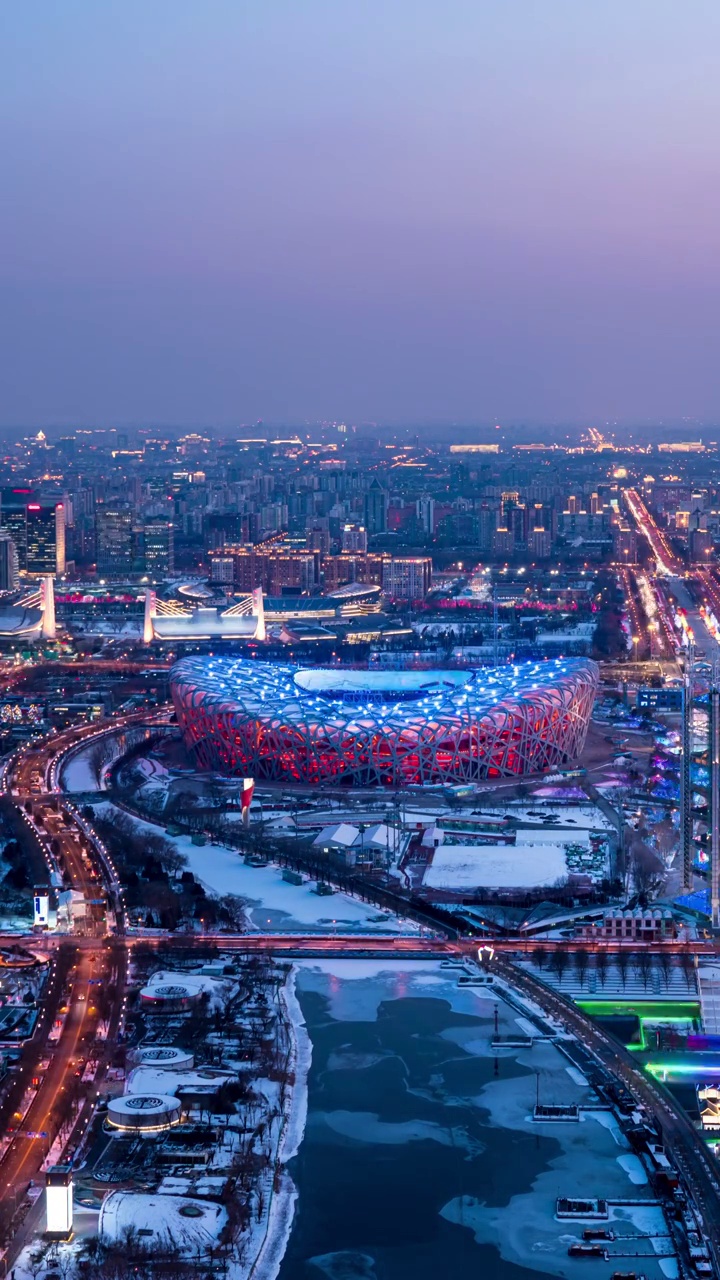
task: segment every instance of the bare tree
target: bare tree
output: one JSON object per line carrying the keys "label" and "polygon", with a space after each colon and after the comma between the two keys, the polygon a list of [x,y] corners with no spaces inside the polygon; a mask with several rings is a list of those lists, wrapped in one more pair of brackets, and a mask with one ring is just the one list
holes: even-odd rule
{"label": "bare tree", "polygon": [[647,991],[654,967],[654,961],[653,957],[649,951],[644,950],[639,954],[638,965],[639,971],[644,990]]}
{"label": "bare tree", "polygon": [[575,967],[579,982],[582,990],[584,986],[588,968],[589,960],[589,954],[587,950],[581,947],[576,950],[574,958],[575,960]]}
{"label": "bare tree", "polygon": [[28,1256],[26,1268],[33,1280],[36,1280],[42,1271],[46,1269],[47,1247],[40,1247]]}
{"label": "bare tree", "polygon": [[688,992],[694,984],[695,978],[695,963],[694,958],[691,953],[684,951],[680,953],[680,966],[683,972],[687,986]]}
{"label": "bare tree", "polygon": [[220,900],[220,905],[227,914],[230,922],[234,929],[239,931],[245,928],[247,924],[247,919],[245,913],[245,905],[244,900],[233,894],[226,894]]}
{"label": "bare tree", "polygon": [[555,975],[560,986],[565,972],[566,971],[568,962],[568,957],[564,948],[556,948],[552,953],[550,960],[550,968]]}
{"label": "bare tree", "polygon": [[658,959],[659,967],[663,977],[666,989],[669,989],[671,975],[673,966],[671,954],[666,951],[661,951]]}

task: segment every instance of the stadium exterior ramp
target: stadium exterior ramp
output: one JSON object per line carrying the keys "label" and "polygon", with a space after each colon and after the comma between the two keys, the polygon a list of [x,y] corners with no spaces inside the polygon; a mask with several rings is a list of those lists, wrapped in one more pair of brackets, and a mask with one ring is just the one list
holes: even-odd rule
{"label": "stadium exterior ramp", "polygon": [[201,768],[285,783],[366,786],[449,785],[486,779],[527,775],[550,770],[576,760],[584,745],[598,680],[598,667],[590,660],[557,660],[467,671],[369,672],[341,669],[311,669],[232,658],[196,657],[177,662],[170,676],[173,701],[187,747]]}

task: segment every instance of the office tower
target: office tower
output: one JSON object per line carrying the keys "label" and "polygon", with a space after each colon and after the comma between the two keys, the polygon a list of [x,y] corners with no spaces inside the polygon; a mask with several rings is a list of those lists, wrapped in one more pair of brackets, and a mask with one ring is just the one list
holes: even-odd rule
{"label": "office tower", "polygon": [[0,497],[0,521],[2,528],[8,531],[15,544],[18,560],[18,567],[21,572],[27,568],[27,505],[33,498],[33,490],[26,486],[2,488],[2,493]]}
{"label": "office tower", "polygon": [[512,557],[515,551],[515,542],[513,530],[514,529],[499,525],[493,532],[492,543],[492,550],[494,555],[500,558],[508,559]]}
{"label": "office tower", "polygon": [[205,548],[209,551],[220,550],[227,544],[233,545],[245,540],[245,534],[248,530],[243,530],[241,514],[237,512],[211,512],[206,515],[202,510],[199,514],[202,520],[203,526]]}
{"label": "office tower", "polygon": [[329,528],[317,525],[308,529],[306,533],[306,541],[308,550],[319,553],[322,556],[328,555],[330,551],[330,544],[331,542]]}
{"label": "office tower", "polygon": [[260,512],[260,524],[261,528],[264,533],[270,533],[279,532],[288,528],[288,509],[287,504],[279,502],[267,504],[262,506]]}
{"label": "office tower", "polygon": [[26,512],[27,524],[26,571],[29,575],[40,576],[62,574],[65,570],[65,535],[64,508],[62,503],[47,505],[32,502],[27,504]]}
{"label": "office tower", "polygon": [[373,479],[371,486],[365,496],[365,525],[370,536],[386,532],[387,526],[388,495],[379,483],[377,479]]}
{"label": "office tower", "polygon": [[713,555],[713,544],[712,537],[709,531],[705,528],[700,527],[692,530],[689,536],[689,548],[691,561],[695,563],[708,563]]}
{"label": "office tower", "polygon": [[428,557],[394,557],[384,561],[382,569],[382,591],[392,599],[413,601],[424,599],[430,589],[432,569],[432,560]]}
{"label": "office tower", "polygon": [[19,575],[17,550],[14,542],[8,532],[0,530],[0,591],[17,591],[19,584]]}
{"label": "office tower", "polygon": [[364,554],[367,552],[367,531],[364,525],[350,524],[345,524],[342,530],[342,552],[352,552]]}
{"label": "office tower", "polygon": [[549,557],[551,552],[551,536],[549,531],[542,527],[536,527],[532,531],[529,541],[529,549],[532,555],[536,559],[545,559]]}
{"label": "office tower", "polygon": [[516,490],[502,491],[501,497],[499,525],[504,528],[511,528],[511,513],[518,505],[520,501],[520,493]]}
{"label": "office tower", "polygon": [[226,585],[232,585],[234,578],[234,561],[232,556],[219,556],[215,555],[210,558],[211,576],[211,582]]}
{"label": "office tower", "polygon": [[99,505],[96,509],[96,556],[98,573],[127,573],[133,568],[133,514],[129,504],[116,502]]}
{"label": "office tower", "polygon": [[435,500],[429,495],[425,494],[416,501],[416,513],[418,521],[423,532],[429,535],[434,534],[434,518]]}
{"label": "office tower", "polygon": [[497,521],[496,511],[486,503],[482,503],[477,511],[478,527],[478,547],[481,552],[488,553],[492,550],[493,542]]}
{"label": "office tower", "polygon": [[144,560],[146,573],[152,577],[160,576],[174,573],[174,527],[172,521],[155,520],[144,523]]}
{"label": "office tower", "polygon": [[511,531],[515,548],[519,549],[527,545],[528,537],[529,512],[527,506],[523,503],[519,503],[508,510],[508,526]]}

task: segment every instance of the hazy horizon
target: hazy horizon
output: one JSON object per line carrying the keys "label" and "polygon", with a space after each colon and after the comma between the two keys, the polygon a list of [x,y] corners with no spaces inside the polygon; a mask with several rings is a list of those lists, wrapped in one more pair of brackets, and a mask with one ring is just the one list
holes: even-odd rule
{"label": "hazy horizon", "polygon": [[4,167],[0,285],[0,427],[131,424],[216,425],[377,421],[392,430],[486,423],[651,427],[661,422],[691,432],[720,420],[720,371],[716,353],[720,286],[720,182],[715,125],[720,99],[715,63],[720,13],[711,0],[693,0],[681,10],[666,0],[579,6],[572,0],[449,0],[370,0],[360,8],[329,0],[259,2],[168,0],[28,6],[9,1],[0,12],[0,130]]}

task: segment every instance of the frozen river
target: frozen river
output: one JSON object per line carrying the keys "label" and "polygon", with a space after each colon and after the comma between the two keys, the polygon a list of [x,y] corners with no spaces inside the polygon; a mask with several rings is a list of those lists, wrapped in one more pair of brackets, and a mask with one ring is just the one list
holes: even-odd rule
{"label": "frozen river", "polygon": [[615,1232],[631,1237],[631,1249],[648,1255],[641,1260],[577,1261],[567,1258],[568,1242],[581,1236],[582,1224],[555,1221],[555,1196],[581,1194],[623,1199],[652,1198],[639,1159],[630,1153],[609,1112],[586,1112],[579,1124],[535,1125],[529,1119],[538,1086],[543,1102],[589,1101],[591,1093],[579,1072],[556,1047],[545,1043],[526,1050],[491,1050],[497,1006],[499,1030],[528,1031],[528,1026],[515,1010],[478,989],[458,989],[455,975],[428,962],[374,967],[366,962],[332,960],[301,968],[296,988],[312,1043],[307,1131],[299,1154],[290,1166],[299,1191],[296,1216],[279,1280],[426,1280],[469,1275],[516,1280],[541,1273],[579,1278],[590,1267],[596,1280],[607,1280],[614,1270],[640,1270],[652,1280],[676,1274],[673,1261],[655,1256],[665,1247],[659,1235],[653,1243],[643,1232],[664,1232],[662,1213],[651,1205],[615,1210]]}

